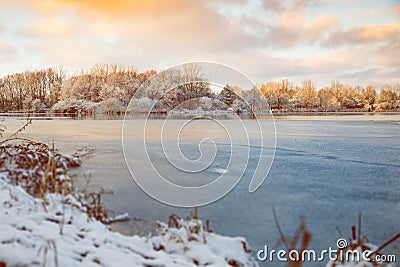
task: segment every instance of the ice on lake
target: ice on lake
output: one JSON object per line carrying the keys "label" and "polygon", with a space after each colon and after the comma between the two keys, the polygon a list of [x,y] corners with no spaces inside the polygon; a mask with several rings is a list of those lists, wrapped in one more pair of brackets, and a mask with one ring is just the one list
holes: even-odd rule
{"label": "ice on lake", "polygon": [[[272,207],[276,208],[282,230],[289,236],[293,235],[300,223],[300,216],[305,218],[307,228],[312,234],[311,249],[322,250],[334,245],[339,236],[337,227],[347,236],[350,235],[350,227],[357,223],[359,211],[363,217],[362,233],[374,243],[380,245],[399,231],[400,213],[400,116],[374,117],[353,116],[343,118],[330,117],[285,118],[276,120],[277,146],[275,158],[267,180],[255,193],[249,194],[248,187],[250,180],[250,173],[245,173],[244,177],[230,193],[213,204],[200,208],[200,217],[211,220],[211,227],[219,233],[234,236],[245,236],[254,250],[262,249],[266,245],[273,246],[279,238],[272,213]],[[141,218],[148,223],[157,220],[165,220],[170,213],[189,214],[189,209],[171,207],[156,201],[141,190],[132,179],[123,158],[121,137],[122,133],[122,120],[37,120],[21,135],[42,141],[55,142],[57,147],[64,152],[72,152],[83,145],[95,149],[96,153],[84,162],[79,171],[81,175],[90,175],[93,184],[114,190],[114,194],[107,198],[108,207],[118,213],[128,212],[132,217]],[[221,142],[222,155],[208,170],[210,178],[226,169],[226,156],[224,156],[224,142]],[[121,227],[122,231],[135,231],[141,227],[138,223],[132,222]],[[386,249],[385,253],[393,253],[399,256],[399,241]],[[183,144],[191,152],[194,147],[189,143]],[[189,184],[194,181],[185,181],[183,177],[179,182]],[[186,133],[193,137],[195,133]],[[192,154],[194,160],[198,155]],[[246,154],[240,156],[247,158]],[[250,154],[250,166],[252,162]]]}

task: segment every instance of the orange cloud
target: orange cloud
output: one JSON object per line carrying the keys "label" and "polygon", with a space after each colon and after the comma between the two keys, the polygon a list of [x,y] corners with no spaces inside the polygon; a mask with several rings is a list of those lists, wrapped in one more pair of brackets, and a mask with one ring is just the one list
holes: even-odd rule
{"label": "orange cloud", "polygon": [[[184,0],[151,0],[147,1],[115,0],[111,1],[107,0],[31,0],[30,6],[43,13],[43,17],[49,16],[55,20],[46,22],[43,18],[27,27],[27,32],[45,36],[55,36],[64,31],[67,38],[73,28],[65,21],[53,18],[58,15],[73,10],[73,15],[79,19],[89,34],[104,40],[125,41],[139,44],[148,49],[166,50],[171,49],[196,49],[206,48],[212,50],[216,48],[236,49],[255,39],[245,32],[241,26],[232,24],[228,19],[218,13],[214,6],[207,1],[199,0],[188,1]],[[232,1],[244,1],[242,0],[228,0]]]}
{"label": "orange cloud", "polygon": [[52,12],[73,7],[80,13],[87,14],[97,12],[113,15],[140,14],[161,14],[159,13],[174,11],[183,7],[189,7],[200,0],[191,1],[179,0],[150,0],[146,1],[136,0],[84,0],[86,1],[78,0],[32,0],[31,5],[39,10],[46,12]]}
{"label": "orange cloud", "polygon": [[398,15],[400,15],[400,3],[397,3],[393,8],[393,12]]}
{"label": "orange cloud", "polygon": [[350,32],[354,34],[354,38],[361,40],[368,41],[383,41],[391,37],[395,34],[399,34],[400,32],[400,23],[398,22],[390,22],[392,23],[384,24],[368,25],[368,26],[361,28],[355,29],[351,31]]}
{"label": "orange cloud", "polygon": [[[42,15],[19,31],[29,37],[38,37],[29,39],[29,49],[53,64],[59,64],[63,62],[71,66],[86,66],[89,62],[98,63],[120,63],[128,65],[137,64],[143,67],[148,64],[150,68],[154,68],[154,62],[171,61],[175,63],[178,57],[186,60],[192,55],[198,55],[205,51],[212,52],[229,51],[241,52],[254,43],[256,37],[245,32],[240,24],[236,24],[220,14],[210,5],[203,1],[152,1],[141,6],[141,2],[116,0],[117,4],[111,11],[107,9],[108,1],[92,1],[84,2],[60,0],[56,1],[52,0],[38,1],[34,0],[36,11]],[[120,15],[118,9],[125,9]],[[164,7],[157,3],[164,3]]]}
{"label": "orange cloud", "polygon": [[400,22],[390,22],[385,24],[379,24],[369,25],[362,27],[353,27],[347,30],[340,30],[336,31],[331,34],[325,44],[332,45],[337,45],[349,43],[360,43],[375,42],[390,41],[394,38],[400,34]]}
{"label": "orange cloud", "polygon": [[53,17],[42,17],[34,21],[30,24],[20,30],[21,33],[32,36],[37,37],[64,37],[74,33],[76,29],[72,22],[70,20],[64,19],[60,17],[56,17],[52,16]]}
{"label": "orange cloud", "polygon": [[318,17],[308,23],[305,27],[305,34],[307,39],[311,41],[311,42],[316,41],[321,38],[323,34],[328,32],[337,27],[340,26],[340,21],[336,16],[330,15],[324,15],[319,17]]}
{"label": "orange cloud", "polygon": [[[146,1],[128,0],[18,0],[12,1],[0,0],[3,13],[8,15],[14,12],[18,15],[19,10],[30,14],[21,20],[17,15],[15,21],[4,20],[4,26],[0,21],[0,25],[7,27],[7,34],[0,33],[0,38],[6,37],[5,42],[0,42],[0,58],[5,62],[12,54],[20,56],[19,68],[26,68],[26,62],[32,60],[31,65],[35,67],[61,64],[69,68],[77,69],[88,67],[96,63],[115,63],[127,65],[135,65],[142,69],[164,67],[192,59],[203,60],[214,60],[235,66],[261,81],[278,77],[298,77],[302,79],[311,73],[325,75],[329,82],[335,73],[340,73],[378,66],[383,66],[394,69],[397,65],[400,55],[399,22],[389,22],[395,12],[400,12],[400,3],[390,9],[377,7],[379,11],[372,17],[388,23],[367,25],[372,20],[365,20],[362,15],[372,9],[364,8],[357,8],[354,1],[349,6],[360,11],[351,15],[348,8],[344,16],[328,5],[338,0],[319,1],[311,0],[269,1],[223,0],[217,4],[211,0],[150,0]],[[349,23],[363,23],[349,29]],[[5,71],[9,71],[9,64],[3,64]],[[341,45],[333,49],[325,45]]]}

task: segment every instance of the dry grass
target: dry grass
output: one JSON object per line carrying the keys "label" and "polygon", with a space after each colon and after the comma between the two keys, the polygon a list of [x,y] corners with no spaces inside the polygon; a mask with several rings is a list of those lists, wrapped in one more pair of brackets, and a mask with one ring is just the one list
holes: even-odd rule
{"label": "dry grass", "polygon": [[[168,225],[160,222],[156,225],[160,236],[169,242],[175,243],[181,245],[184,251],[189,250],[188,244],[191,242],[199,242],[205,244],[208,242],[207,237],[207,233],[211,233],[213,232],[210,228],[210,223],[207,219],[205,224],[199,219],[198,208],[193,209],[189,215],[184,219],[175,214],[170,215],[168,219]],[[225,258],[226,262],[228,266],[238,267],[244,265],[234,259]],[[243,250],[246,254],[250,254],[252,252],[247,244],[245,240],[240,240]],[[153,247],[156,251],[160,250],[164,250],[165,248],[163,244],[157,244]],[[193,258],[193,264],[197,266],[206,266],[201,264],[199,259]],[[183,231],[186,234],[182,234]]]}
{"label": "dry grass", "polygon": [[[346,248],[338,249],[336,256],[336,260],[330,263],[329,267],[341,266],[350,262],[346,262],[346,253],[357,250],[361,250],[361,254],[365,251],[373,251],[370,255],[370,262],[373,266],[380,267],[386,266],[378,262],[374,261],[376,256],[382,256],[381,251],[395,241],[400,238],[400,232],[376,249],[371,246],[367,237],[361,237],[361,230],[362,220],[360,212],[358,220],[358,228],[354,224],[351,228],[351,236],[348,240]],[[295,261],[289,259],[286,266],[291,267],[301,267],[304,261],[303,257],[303,253],[307,248],[311,240],[312,235],[307,230],[303,219],[293,238],[291,239],[285,236],[282,231],[277,218],[276,212],[274,207],[273,212],[276,225],[280,235],[280,240],[277,242],[276,247],[283,244],[288,252],[294,250],[298,251],[299,256],[299,260]],[[344,238],[340,230],[337,230],[342,238]]]}
{"label": "dry grass", "polygon": [[[26,123],[18,130],[0,142],[0,173],[5,173],[10,182],[23,188],[30,194],[34,196],[39,197],[46,203],[47,201],[46,195],[51,194],[59,194],[63,196],[71,195],[77,199],[82,205],[89,218],[94,218],[104,223],[111,223],[110,211],[106,209],[102,200],[103,195],[113,193],[102,188],[94,191],[88,191],[89,180],[84,188],[80,189],[75,186],[75,177],[70,173],[70,169],[81,166],[83,157],[90,155],[93,151],[86,149],[80,149],[73,155],[68,155],[60,153],[55,147],[54,143],[50,146],[46,144],[18,137],[18,134],[25,130],[32,122],[28,117]],[[0,136],[2,136],[6,127],[0,127]],[[62,226],[59,231],[62,232]]]}
{"label": "dry grass", "polygon": [[194,210],[190,212],[189,216],[187,216],[186,220],[182,219],[178,215],[174,214],[170,215],[168,219],[168,228],[176,228],[178,229],[183,228],[187,231],[188,241],[200,241],[204,243],[208,243],[207,242],[205,234],[207,232],[212,232],[209,225],[209,220],[206,220],[205,226],[199,219],[198,212],[198,208],[194,208]]}
{"label": "dry grass", "polygon": [[[374,261],[376,256],[382,256],[381,252],[384,248],[388,246],[398,239],[400,238],[400,233],[397,234],[377,248],[378,249],[374,249],[369,243],[370,243],[367,237],[362,237],[361,235],[362,217],[360,212],[358,219],[358,226],[354,225],[351,228],[351,236],[348,240],[348,246],[339,250],[337,254],[336,260],[333,262],[331,266],[334,267],[345,263],[345,258],[346,252],[350,251],[361,250],[361,253],[367,251],[373,251],[369,256],[371,260],[370,263],[374,266],[381,267],[386,266],[378,262]],[[339,234],[343,237],[340,230],[339,229]],[[388,263],[390,262],[385,262]]]}
{"label": "dry grass", "polygon": [[56,150],[46,144],[25,140],[19,143],[4,143],[0,145],[0,172],[6,173],[9,180],[17,185],[21,186],[29,193],[35,196],[39,196],[43,198],[45,194],[52,193],[56,193],[66,195],[74,192],[74,181],[73,176],[68,175],[68,169],[81,166],[81,160],[77,157],[61,154]]}
{"label": "dry grass", "polygon": [[279,223],[276,213],[275,206],[273,209],[273,213],[276,225],[280,235],[280,239],[277,243],[276,246],[283,244],[285,247],[287,252],[294,251],[298,251],[299,256],[299,260],[291,260],[289,256],[286,266],[291,267],[301,267],[304,261],[303,256],[303,251],[307,249],[312,237],[311,233],[307,229],[303,218],[301,219],[301,223],[294,235],[293,238],[289,238],[284,235]]}

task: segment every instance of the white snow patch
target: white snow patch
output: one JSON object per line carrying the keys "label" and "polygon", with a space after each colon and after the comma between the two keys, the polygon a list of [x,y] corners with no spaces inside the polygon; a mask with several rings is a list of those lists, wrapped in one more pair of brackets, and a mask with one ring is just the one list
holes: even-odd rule
{"label": "white snow patch", "polygon": [[224,174],[228,172],[228,169],[222,168],[213,168],[212,171],[219,174]]}
{"label": "white snow patch", "polygon": [[[5,262],[7,266],[134,266],[212,266],[216,267],[231,266],[258,266],[249,252],[244,238],[236,237],[226,237],[203,230],[201,220],[190,221],[180,220],[179,227],[170,227],[160,222],[160,233],[156,236],[143,237],[135,236],[125,236],[115,232],[111,232],[105,225],[88,217],[82,209],[80,203],[71,196],[63,197],[56,194],[47,194],[46,201],[30,196],[20,187],[9,184],[5,179],[0,177],[0,262]],[[125,215],[114,219],[126,219]]]}

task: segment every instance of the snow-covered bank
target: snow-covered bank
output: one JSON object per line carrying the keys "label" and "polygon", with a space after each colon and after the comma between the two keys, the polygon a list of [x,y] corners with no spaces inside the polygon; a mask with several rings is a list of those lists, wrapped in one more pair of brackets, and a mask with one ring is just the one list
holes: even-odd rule
{"label": "snow-covered bank", "polygon": [[21,187],[11,185],[1,177],[0,182],[0,261],[6,262],[6,266],[169,266],[257,266],[247,248],[246,241],[239,237],[226,237],[205,231],[201,221],[193,220],[189,221],[179,220],[179,224],[170,227],[160,222],[160,233],[156,236],[143,237],[133,236],[124,236],[118,233],[109,231],[105,225],[93,219],[89,219],[86,213],[82,209],[80,203],[70,196],[64,198],[57,194],[50,194],[46,196],[47,203],[41,199],[30,196]]}

